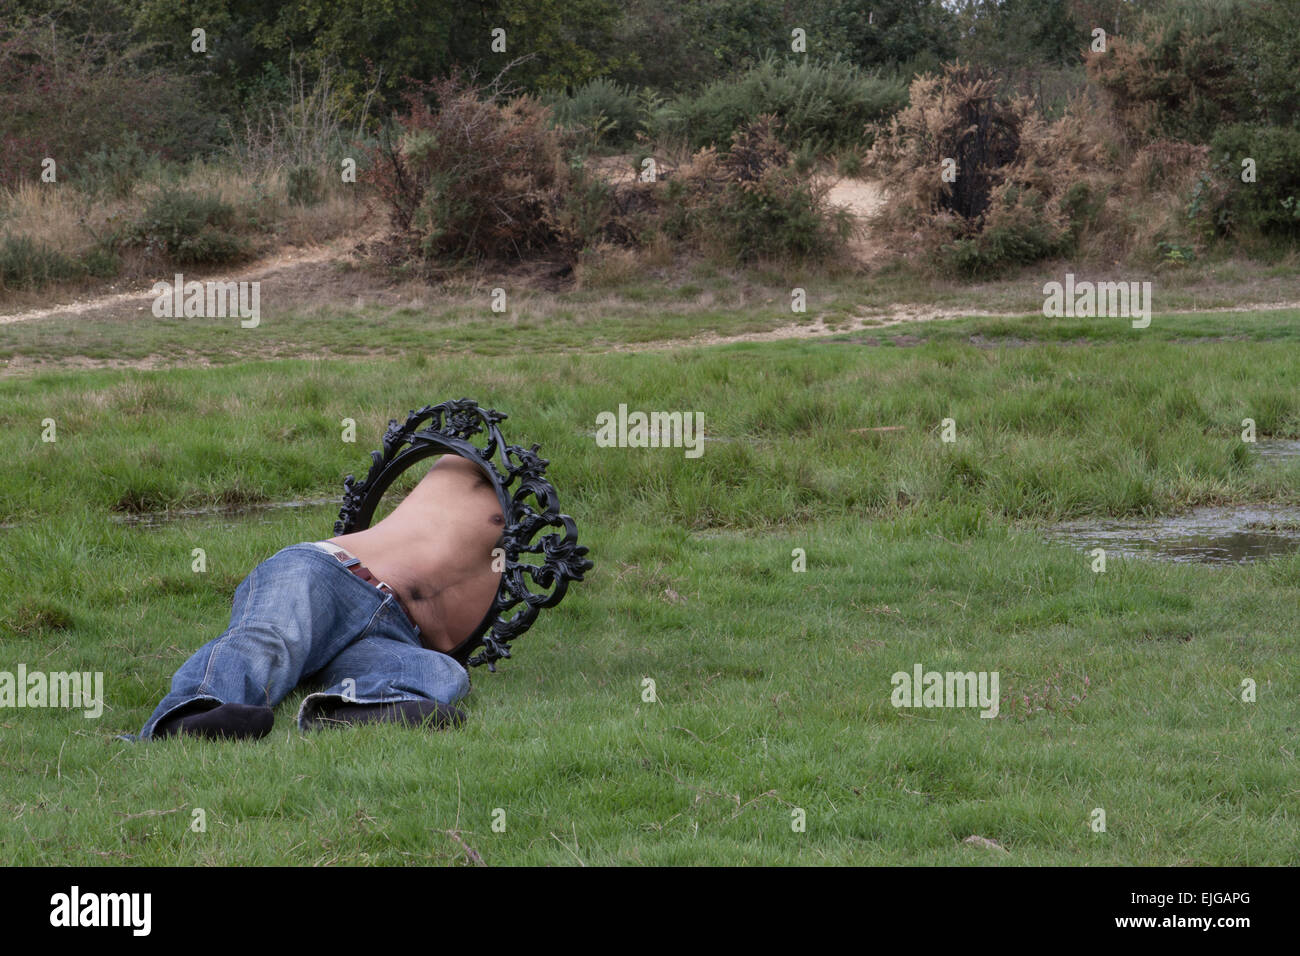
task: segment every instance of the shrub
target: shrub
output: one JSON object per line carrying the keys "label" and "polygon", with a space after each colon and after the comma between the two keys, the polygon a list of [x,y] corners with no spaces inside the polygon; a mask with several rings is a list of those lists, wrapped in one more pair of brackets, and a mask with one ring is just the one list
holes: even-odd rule
{"label": "shrub", "polygon": [[433,86],[437,109],[414,98],[394,143],[377,151],[368,174],[389,206],[393,223],[425,258],[517,258],[529,251],[560,250],[577,259],[579,251],[602,244],[635,245],[670,238],[689,241],[743,261],[768,256],[820,259],[833,253],[851,230],[851,219],[828,206],[829,183],[819,184],[778,137],[775,117],[763,117],[734,134],[725,155],[708,146],[659,182],[608,182],[589,172],[580,159],[565,163],[563,132],[549,123],[548,110],[527,96],[505,101],[494,90],[469,86],[454,77]]}
{"label": "shrub", "polygon": [[101,277],[116,274],[117,263],[109,250],[96,245],[79,261],[43,243],[39,243],[28,236],[5,235],[0,240],[0,289],[37,288],[54,282],[78,279],[90,276]]}
{"label": "shrub", "polygon": [[429,90],[438,105],[433,109],[416,95],[408,98],[409,110],[400,122],[397,139],[375,149],[367,176],[388,206],[393,225],[414,242],[423,258],[521,258],[526,251],[544,248],[564,238],[557,227],[556,212],[570,183],[570,170],[562,155],[560,134],[549,124],[549,111],[533,98],[523,96],[505,102],[497,90],[468,85],[455,76],[434,83]]}
{"label": "shrub", "polygon": [[568,251],[576,252],[597,242],[632,245],[639,241],[638,230],[626,219],[636,198],[644,192],[637,184],[624,184],[617,188],[580,166],[570,169],[568,187],[559,194],[552,216],[556,237],[562,240]]}
{"label": "shrub", "polygon": [[[1300,130],[1243,124],[1235,124],[1216,133],[1208,150],[1214,164],[1193,199],[1189,214],[1207,230],[1222,235],[1254,232],[1266,236],[1300,238]],[[1255,160],[1255,182],[1242,182],[1242,161],[1245,157]]]}
{"label": "shrub", "polygon": [[[1037,114],[1026,97],[1002,98],[992,75],[954,63],[941,76],[925,75],[913,80],[909,105],[879,129],[867,165],[889,185],[885,201],[875,221],[896,248],[929,256],[958,272],[994,271],[1012,265],[1036,261],[1069,250],[1087,219],[1098,214],[1100,184],[1088,180],[1108,165],[1105,141],[1091,127],[1092,115],[1079,107],[1051,124]],[[955,180],[947,183],[941,175],[946,160],[955,161]]]}
{"label": "shrub", "polygon": [[641,99],[628,88],[606,78],[596,78],[577,88],[571,95],[554,95],[547,100],[555,125],[588,132],[592,139],[624,149],[635,143],[641,115]]}
{"label": "shrub", "polygon": [[44,157],[57,158],[61,181],[89,180],[94,186],[123,194],[126,172],[104,163],[137,163],[140,153],[175,160],[185,160],[215,147],[219,138],[218,119],[193,79],[148,64],[148,53],[122,36],[90,30],[73,38],[43,22],[12,25],[9,18],[0,18],[0,113],[4,128],[0,141],[0,186],[38,179]]}
{"label": "shrub", "polygon": [[711,211],[711,217],[735,258],[743,262],[768,257],[789,257],[798,260],[820,260],[828,258],[849,235],[851,227],[847,216],[830,211],[825,200],[826,187],[816,186],[792,167],[770,169],[752,183],[736,183],[727,188]]}
{"label": "shrub", "polygon": [[840,60],[820,64],[805,60],[785,61],[771,57],[733,78],[715,81],[693,96],[677,97],[666,110],[661,111],[654,133],[682,138],[693,150],[711,145],[726,149],[735,133],[764,115],[773,115],[779,120],[778,135],[789,148],[807,147],[820,153],[869,142],[868,127],[887,118],[906,103],[907,95],[903,82],[865,72]]}
{"label": "shrub", "polygon": [[1243,121],[1278,126],[1300,125],[1300,50],[1294,42],[1294,4],[1260,3],[1249,0],[1197,0],[1166,5],[1139,18],[1130,37],[1110,37],[1106,54],[1087,57],[1088,76],[1110,95],[1115,110],[1133,142],[1170,137],[1205,145],[1219,128]]}
{"label": "shrub", "polygon": [[23,288],[38,287],[52,282],[76,277],[78,273],[75,261],[56,250],[27,236],[15,236],[5,235],[0,241],[0,288]]}
{"label": "shrub", "polygon": [[[968,221],[982,216],[990,202],[993,187],[1001,182],[1020,150],[1020,130],[1032,114],[1024,100],[1003,101],[997,97],[997,81],[979,71],[954,65],[947,68],[943,76],[920,76],[912,83],[909,105],[879,130],[867,164],[888,183],[896,200],[894,214],[905,213],[909,222],[917,223],[942,210]],[[956,182],[945,182],[940,174],[944,161],[955,160]]]}
{"label": "shrub", "polygon": [[972,236],[955,240],[950,248],[941,250],[941,256],[954,271],[967,275],[996,272],[1010,266],[1035,262],[1063,252],[1069,247],[1071,235],[1067,217],[1049,207],[1049,198],[1033,188],[1024,189],[1012,182],[999,187],[997,199],[981,230]]}
{"label": "shrub", "polygon": [[862,175],[864,168],[864,157],[861,150],[854,148],[849,148],[840,152],[835,159],[836,169],[839,176],[849,178],[856,178]]}
{"label": "shrub", "polygon": [[150,200],[141,216],[127,230],[124,242],[164,256],[172,262],[181,265],[226,263],[243,257],[249,253],[249,242],[232,231],[238,218],[237,209],[216,196],[181,190],[165,190]]}
{"label": "shrub", "polygon": [[308,206],[317,204],[322,200],[323,186],[322,178],[318,170],[311,166],[303,165],[291,168],[287,175],[287,194],[289,202],[295,205]]}
{"label": "shrub", "polygon": [[131,195],[136,184],[157,161],[141,146],[138,135],[131,133],[115,146],[103,146],[87,154],[72,166],[71,179],[88,192],[95,194],[105,194],[116,199],[125,199]]}
{"label": "shrub", "polygon": [[828,202],[829,183],[816,184],[806,171],[801,171],[787,147],[777,138],[775,118],[763,117],[734,134],[729,152],[721,156],[711,146],[700,151],[667,183],[663,226],[668,235],[709,245],[726,256],[743,262],[768,257],[816,260],[831,257],[851,234],[853,224],[846,212],[833,209]]}

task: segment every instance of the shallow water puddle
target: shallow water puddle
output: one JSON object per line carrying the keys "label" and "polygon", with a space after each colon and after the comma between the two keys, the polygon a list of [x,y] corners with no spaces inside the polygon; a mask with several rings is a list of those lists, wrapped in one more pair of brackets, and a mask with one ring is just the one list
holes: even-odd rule
{"label": "shallow water puddle", "polygon": [[232,528],[247,521],[264,522],[270,521],[274,513],[283,509],[301,509],[328,505],[341,506],[341,497],[330,497],[232,506],[173,510],[169,511],[110,515],[110,520],[129,526],[147,529],[160,527],[181,521],[210,520],[227,525]]}
{"label": "shallow water puddle", "polygon": [[1267,465],[1285,463],[1300,458],[1300,440],[1292,439],[1266,439],[1258,441],[1255,445],[1255,449],[1258,460],[1261,465]]}
{"label": "shallow water puddle", "polygon": [[1049,538],[1074,545],[1082,550],[1104,547],[1108,556],[1141,557],[1184,563],[1243,564],[1300,551],[1300,508],[1253,506],[1204,507],[1178,516],[1144,519],[1131,519],[1065,523],[1046,530]]}
{"label": "shallow water puddle", "polygon": [[[270,523],[276,513],[284,509],[306,509],[316,507],[332,506],[337,509],[342,505],[341,497],[322,498],[186,509],[155,512],[108,514],[108,520],[124,526],[145,529],[155,529],[181,522],[196,522],[202,524],[217,524],[231,531],[248,523]],[[25,522],[0,523],[0,531],[21,528]]]}

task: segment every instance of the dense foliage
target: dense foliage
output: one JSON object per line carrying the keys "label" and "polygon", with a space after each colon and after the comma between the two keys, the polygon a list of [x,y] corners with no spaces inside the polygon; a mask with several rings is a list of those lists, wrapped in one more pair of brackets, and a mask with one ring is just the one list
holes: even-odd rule
{"label": "dense foliage", "polygon": [[[309,230],[312,213],[336,221],[364,186],[377,195],[406,246],[423,258],[519,258],[536,249],[581,256],[595,245],[685,242],[743,260],[776,255],[824,258],[843,248],[847,230],[828,204],[826,173],[874,175],[890,197],[876,232],[891,235],[890,251],[924,248],[947,266],[973,273],[1107,245],[1110,257],[1160,254],[1182,261],[1210,243],[1290,244],[1300,237],[1300,48],[1294,41],[1300,0],[758,0],[479,0],[464,4],[395,0],[313,0],[277,5],[235,0],[9,0],[0,30],[0,184],[34,211],[44,200],[26,190],[49,181],[72,184],[81,198],[49,213],[66,226],[57,238],[0,231],[0,282],[27,285],[104,272],[124,252],[181,263],[230,261],[253,252],[248,239],[286,208]],[[727,179],[737,147],[759,138],[769,159],[762,175]],[[636,167],[653,157],[665,177],[614,183],[590,159]],[[196,168],[223,170],[224,198]],[[939,164],[951,159],[961,174],[951,182],[938,177]],[[73,224],[89,235],[77,252]]]}

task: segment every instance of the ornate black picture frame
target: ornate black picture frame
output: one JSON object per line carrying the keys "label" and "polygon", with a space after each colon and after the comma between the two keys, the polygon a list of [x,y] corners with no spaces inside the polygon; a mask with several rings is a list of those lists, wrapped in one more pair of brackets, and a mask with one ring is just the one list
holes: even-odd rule
{"label": "ornate black picture frame", "polygon": [[[577,528],[573,517],[559,513],[555,489],[544,476],[549,461],[537,455],[539,444],[527,449],[506,443],[498,426],[508,415],[483,407],[466,397],[411,411],[404,425],[390,419],[380,450],[371,452],[372,464],[366,478],[358,484],[352,475],[345,476],[343,504],[334,527],[336,536],[368,528],[382,497],[398,476],[423,459],[451,452],[478,465],[493,483],[505,520],[501,546],[504,553],[502,582],[489,612],[474,633],[450,653],[464,666],[486,665],[495,672],[495,661],[510,657],[510,644],[532,625],[541,609],[555,606],[563,599],[570,581],[580,581],[593,564],[586,556],[588,549],[577,544]],[[539,555],[539,563],[519,559],[526,555]],[[471,657],[471,652],[481,646],[483,650]]]}

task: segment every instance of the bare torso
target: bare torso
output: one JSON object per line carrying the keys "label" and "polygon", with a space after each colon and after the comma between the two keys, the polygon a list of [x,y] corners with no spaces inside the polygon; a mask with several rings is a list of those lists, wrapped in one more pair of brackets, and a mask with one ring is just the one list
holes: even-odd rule
{"label": "bare torso", "polygon": [[496,494],[476,464],[450,453],[440,458],[433,468],[388,516],[370,529],[328,539],[356,556],[379,580],[387,583],[402,599],[420,630],[424,645],[448,653],[465,640],[484,619],[499,588],[501,574],[491,570],[493,548],[497,546],[505,523]]}

